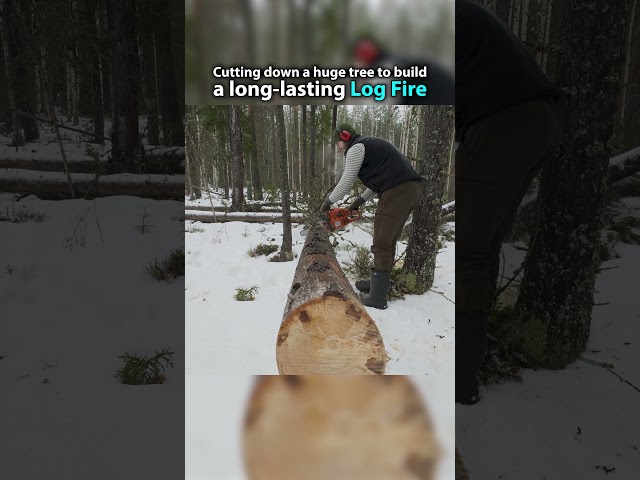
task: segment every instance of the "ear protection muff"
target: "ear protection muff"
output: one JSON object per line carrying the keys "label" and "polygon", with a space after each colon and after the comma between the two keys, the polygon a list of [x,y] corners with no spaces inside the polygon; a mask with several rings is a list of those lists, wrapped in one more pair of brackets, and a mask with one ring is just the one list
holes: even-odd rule
{"label": "ear protection muff", "polygon": [[344,141],[349,141],[351,138],[351,134],[347,130],[343,130],[336,128],[336,132],[340,133],[339,134],[340,139]]}

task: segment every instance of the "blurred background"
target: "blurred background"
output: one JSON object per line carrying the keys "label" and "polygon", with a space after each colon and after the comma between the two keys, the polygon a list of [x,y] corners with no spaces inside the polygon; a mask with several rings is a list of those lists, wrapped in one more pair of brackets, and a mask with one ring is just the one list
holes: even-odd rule
{"label": "blurred background", "polygon": [[[265,67],[269,65],[302,67],[312,65],[335,67],[352,65],[351,48],[355,40],[370,35],[392,56],[436,62],[452,73],[454,66],[454,0],[185,0],[186,30],[186,104],[230,103],[224,99],[215,99],[211,94],[214,79],[210,73],[214,65]],[[300,103],[310,103],[301,99]]]}

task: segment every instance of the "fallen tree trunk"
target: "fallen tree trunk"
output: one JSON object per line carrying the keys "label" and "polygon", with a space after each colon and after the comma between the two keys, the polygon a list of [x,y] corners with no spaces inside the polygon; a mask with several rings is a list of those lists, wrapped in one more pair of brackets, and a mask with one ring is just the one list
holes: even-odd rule
{"label": "fallen tree trunk", "polygon": [[[77,198],[93,199],[98,197],[117,196],[132,196],[156,199],[184,199],[184,184],[178,181],[184,177],[180,176],[163,177],[159,175],[155,178],[148,175],[129,175],[123,174],[100,176],[97,181],[94,176],[86,174],[74,174],[72,178],[74,190]],[[0,192],[31,194],[41,197],[64,199],[71,197],[68,184],[64,174],[48,173],[43,172],[42,176],[26,176],[7,174],[0,175]]]}
{"label": "fallen tree trunk", "polygon": [[[162,156],[153,156],[151,157],[145,157],[141,162],[141,171],[145,173],[156,174],[184,174],[184,165],[180,165],[184,157]],[[42,160],[20,159],[6,159],[0,159],[0,168],[18,169],[35,171],[58,172],[66,171],[62,160]],[[93,160],[84,160],[80,161],[67,161],[71,173],[88,173],[90,174],[103,172],[114,173],[127,173],[110,171],[112,165],[105,161],[97,162]]]}
{"label": "fallen tree trunk", "polygon": [[[211,213],[207,214],[201,213],[197,211],[192,211],[190,209],[185,211],[185,220],[198,221],[205,223],[222,223],[236,221],[251,223],[282,223],[283,219],[281,212],[270,215],[248,215],[241,212],[231,212],[224,214],[215,215]],[[306,217],[299,215],[291,215],[291,223],[302,223],[305,221]]]}
{"label": "fallen tree trunk", "polygon": [[455,212],[455,201],[448,203],[444,205],[442,205],[442,210],[441,215],[444,216]]}
{"label": "fallen tree trunk", "polygon": [[621,158],[623,156],[616,157],[611,160],[615,163],[609,164],[608,173],[608,184],[612,185],[627,177],[637,174],[640,170],[640,152],[636,154],[629,154],[633,152],[627,152],[626,157],[622,160],[616,161],[617,158]]}
{"label": "fallen tree trunk", "polygon": [[609,186],[607,193],[609,198],[616,199],[625,197],[638,196],[640,193],[640,172],[633,175],[629,176],[618,181]]}
{"label": "fallen tree trunk", "polygon": [[325,374],[338,375],[384,374],[387,358],[382,338],[374,322],[367,312],[345,276],[337,261],[327,231],[317,223],[310,225],[305,244],[302,250],[289,294],[277,340],[276,357],[280,374],[321,375]]}
{"label": "fallen tree trunk", "polygon": [[389,479],[398,480],[434,480],[442,451],[435,434],[433,425],[422,398],[409,378],[402,376],[369,377],[365,376],[344,377],[338,376],[267,376],[258,378],[249,400],[243,431],[243,455],[249,480],[315,480],[338,479],[361,480]]}
{"label": "fallen tree trunk", "polygon": [[[247,204],[245,208],[245,212],[261,212],[277,214],[282,214],[281,209],[277,209],[277,207],[265,207],[260,204]],[[189,210],[211,212],[212,208],[211,206],[201,205],[185,205],[185,209]],[[214,212],[231,212],[230,207],[220,206],[214,206],[213,209]],[[292,207],[291,212],[294,213],[298,213],[298,209]]]}

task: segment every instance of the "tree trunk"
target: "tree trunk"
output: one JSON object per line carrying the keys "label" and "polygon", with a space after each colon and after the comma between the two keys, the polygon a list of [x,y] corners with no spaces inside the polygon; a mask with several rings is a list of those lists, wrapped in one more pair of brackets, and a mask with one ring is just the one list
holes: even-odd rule
{"label": "tree trunk", "polygon": [[[96,180],[95,175],[81,174],[72,174],[73,190],[76,198],[81,197],[87,199],[110,196],[133,196],[145,198],[164,199],[184,199],[184,182],[174,177],[167,177],[159,175],[150,179],[148,175],[130,176],[124,181],[121,176],[102,175]],[[43,198],[67,199],[71,197],[69,182],[64,173],[54,176],[50,174],[44,179],[35,179],[31,171],[26,171],[24,176],[20,176],[22,172],[13,170],[10,174],[0,174],[0,191],[10,193],[22,193],[33,194]]]}
{"label": "tree trunk", "polygon": [[[93,119],[94,137],[93,142],[100,144],[104,144],[104,117],[102,93],[100,73],[99,48],[94,46],[97,42],[85,47],[88,55],[87,62],[89,62],[91,89],[91,107]],[[97,0],[85,0],[85,27],[90,38],[94,39],[98,39],[98,30],[96,22],[96,12]]]}
{"label": "tree trunk", "polygon": [[[266,203],[256,204],[248,204],[246,207],[245,212],[258,212],[275,215],[282,215],[282,209],[279,201],[277,206],[270,206]],[[210,212],[212,211],[224,213],[231,211],[227,206],[216,206],[212,207],[208,205],[190,205],[187,210]],[[298,213],[297,209],[291,208],[292,213]]]}
{"label": "tree trunk", "polygon": [[256,65],[256,46],[255,31],[254,18],[251,5],[251,0],[240,0],[239,4],[240,12],[243,20],[246,43],[246,57],[247,65],[252,66]]}
{"label": "tree trunk", "polygon": [[[184,160],[184,155],[180,154],[171,155],[146,156],[140,166],[140,170],[145,173],[154,174],[185,174],[185,168],[181,164]],[[35,171],[58,172],[66,170],[61,160],[37,160],[14,158],[0,158],[0,169],[8,168],[30,170]],[[108,169],[108,162],[104,161],[97,162],[94,160],[82,160],[76,161],[68,162],[68,166],[71,173],[96,173],[99,171],[109,170],[110,173],[127,173],[125,172],[118,172]]]}
{"label": "tree trunk", "polygon": [[249,400],[244,423],[243,440],[243,454],[249,477],[256,480],[324,480],[330,478],[356,480],[384,479],[403,480],[434,480],[442,453],[432,421],[420,393],[410,379],[404,376],[369,377],[365,376],[344,377],[334,376],[264,376],[257,380]]}
{"label": "tree trunk", "polygon": [[197,139],[197,120],[193,106],[187,106],[189,110],[187,114],[185,144],[186,159],[188,175],[188,182],[186,187],[190,193],[191,201],[202,197],[200,186],[201,186],[201,179],[199,178],[197,166],[198,160],[198,149],[196,145]]}
{"label": "tree trunk", "polygon": [[[599,266],[598,255],[603,218],[607,171],[611,153],[608,146],[612,136],[624,60],[623,51],[619,47],[624,41],[627,2],[568,0],[562,27],[561,47],[572,54],[559,57],[558,80],[560,85],[576,93],[569,101],[568,116],[568,133],[561,143],[556,164],[542,172],[539,196],[540,209],[535,235],[530,243],[525,262],[524,274],[514,314],[516,338],[531,363],[547,368],[561,368],[577,359],[584,350],[588,339],[594,298],[594,285]],[[600,58],[595,64],[592,58]],[[592,126],[584,131],[584,125]]]}
{"label": "tree trunk", "polygon": [[[191,207],[187,207],[185,216],[185,220],[198,221],[205,223],[222,223],[235,221],[249,223],[282,223],[284,220],[282,214],[278,212],[270,214],[253,215],[249,214],[243,214],[243,212],[231,212],[222,214],[212,214],[210,207],[208,212],[203,212]],[[304,215],[291,215],[289,222],[299,224],[304,223],[305,219]]]}
{"label": "tree trunk", "polygon": [[[420,175],[426,178],[426,184],[420,202],[414,212],[413,217],[411,236],[408,244],[404,271],[416,275],[416,289],[421,293],[431,288],[434,279],[442,210],[450,160],[453,125],[453,115],[451,106],[432,106],[421,115],[420,134],[423,138],[420,142],[421,146],[420,165],[418,171]],[[427,126],[427,117],[429,121]]]}
{"label": "tree trunk", "polygon": [[177,92],[176,76],[174,66],[173,45],[168,0],[155,0],[156,18],[156,28],[154,37],[156,42],[157,70],[159,89],[160,108],[162,119],[163,145],[184,145],[184,129],[181,112],[180,101],[183,97],[183,92]]}
{"label": "tree trunk", "polygon": [[141,67],[143,75],[144,93],[147,121],[147,133],[149,145],[160,145],[160,128],[159,119],[158,96],[156,85],[155,53],[154,36],[152,32],[147,31],[140,34]]}
{"label": "tree trunk", "polygon": [[[37,60],[35,45],[35,40],[28,26],[27,20],[30,16],[31,3],[25,2],[17,2],[13,0],[5,0],[5,6],[11,3],[13,14],[8,14],[6,18],[11,18],[13,26],[10,30],[13,42],[9,42],[10,51],[14,57],[15,72],[17,81],[14,85],[14,92],[17,108],[28,113],[35,114],[37,110],[35,71]],[[28,117],[21,117],[20,121],[23,131],[25,142],[36,142],[39,138],[39,130],[37,122],[33,119]]]}
{"label": "tree trunk", "polygon": [[240,122],[240,107],[236,105],[229,105],[230,121],[230,145],[232,157],[231,172],[232,204],[232,210],[237,211],[245,211],[244,185],[244,162],[242,154],[242,144]]}
{"label": "tree trunk", "polygon": [[9,105],[12,109],[11,112],[12,134],[12,141],[11,146],[21,146],[25,144],[24,139],[21,134],[20,125],[17,114],[15,96],[13,85],[15,84],[15,69],[13,57],[9,54],[9,37],[8,32],[9,28],[7,19],[7,15],[11,13],[7,6],[10,2],[7,0],[3,0],[2,5],[2,13],[0,27],[0,33],[2,36],[2,41],[4,61],[6,72],[7,90],[7,94],[9,101]]}
{"label": "tree trunk", "polygon": [[253,105],[248,105],[249,119],[249,124],[251,139],[251,172],[254,200],[263,200],[264,198],[260,174],[257,140],[256,129],[256,119]]}
{"label": "tree trunk", "polygon": [[104,4],[104,0],[98,0],[97,14],[99,35],[98,42],[98,58],[100,62],[101,86],[103,101],[103,105],[108,105],[109,109],[108,113],[113,119],[113,105],[111,95],[111,74],[109,66],[111,63],[111,58],[109,36],[108,26],[106,18],[106,9]]}
{"label": "tree trunk", "polygon": [[290,144],[292,151],[292,163],[291,167],[292,171],[291,181],[292,189],[292,205],[297,207],[297,199],[300,181],[299,172],[300,153],[299,150],[299,128],[298,111],[295,106],[290,106],[290,111],[293,118],[293,124],[290,139]]}
{"label": "tree trunk", "polygon": [[308,198],[308,191],[309,179],[307,173],[307,113],[307,109],[306,105],[301,105],[302,113],[302,118],[301,141],[302,148],[301,169],[301,175],[302,181],[301,187],[303,199],[306,201]]}
{"label": "tree trunk", "polygon": [[123,171],[137,171],[137,164],[141,153],[140,148],[138,120],[138,84],[137,80],[139,72],[135,26],[135,0],[112,0],[107,3],[107,14],[111,44],[111,74],[113,86],[113,108],[114,112],[112,140],[112,161],[117,169]]}
{"label": "tree trunk", "polygon": [[287,158],[286,139],[286,134],[284,118],[284,109],[283,105],[276,105],[275,108],[279,144],[278,149],[280,160],[281,189],[283,216],[283,239],[280,254],[281,261],[293,261],[290,201],[290,193]]}
{"label": "tree trunk", "polygon": [[276,358],[280,374],[321,375],[327,374],[340,375],[384,374],[387,358],[382,338],[375,324],[361,303],[338,264],[326,230],[321,224],[317,223],[310,226],[294,277],[277,339]]}
{"label": "tree trunk", "polygon": [[624,147],[629,148],[637,147],[639,140],[638,135],[640,131],[640,119],[637,113],[640,109],[640,5],[638,5],[638,0],[633,0],[629,15],[629,23],[627,29],[628,33],[627,40],[627,52],[625,70],[623,78],[623,91],[621,102],[619,125],[620,138]]}
{"label": "tree trunk", "polygon": [[336,163],[336,148],[333,142],[333,133],[336,129],[337,123],[337,113],[338,105],[334,105],[332,113],[331,133],[329,136],[329,145],[331,149],[330,157],[329,176],[329,185],[335,185],[336,183],[337,172]]}
{"label": "tree trunk", "polygon": [[310,124],[310,131],[309,135],[310,141],[309,164],[309,180],[315,179],[315,162],[316,132],[316,105],[311,105],[309,118]]}

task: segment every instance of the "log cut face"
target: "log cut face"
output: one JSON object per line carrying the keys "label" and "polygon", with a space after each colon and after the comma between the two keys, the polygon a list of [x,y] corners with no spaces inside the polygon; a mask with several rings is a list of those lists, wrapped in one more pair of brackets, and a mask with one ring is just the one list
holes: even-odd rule
{"label": "log cut face", "polygon": [[336,479],[363,480],[433,480],[441,451],[430,418],[420,396],[408,377],[400,376],[358,376],[354,377],[330,376],[266,376],[258,379],[250,399],[245,420],[243,439],[243,457],[249,480],[332,480]]}
{"label": "log cut face", "polygon": [[277,338],[276,353],[279,374],[286,375],[368,375],[384,374],[387,358],[382,338],[373,320],[368,314],[338,264],[326,231],[320,226],[311,226],[298,264]]}

